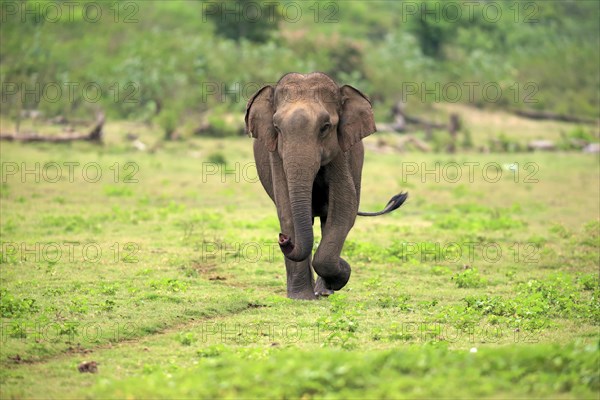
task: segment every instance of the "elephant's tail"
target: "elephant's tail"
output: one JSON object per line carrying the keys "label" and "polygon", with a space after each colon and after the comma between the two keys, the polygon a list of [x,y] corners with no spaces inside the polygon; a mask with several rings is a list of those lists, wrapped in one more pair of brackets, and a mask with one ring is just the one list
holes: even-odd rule
{"label": "elephant's tail", "polygon": [[408,197],[408,192],[401,192],[401,193],[394,195],[390,200],[383,210],[378,212],[363,212],[359,211],[357,216],[377,216],[389,213],[395,210],[401,206],[405,202]]}

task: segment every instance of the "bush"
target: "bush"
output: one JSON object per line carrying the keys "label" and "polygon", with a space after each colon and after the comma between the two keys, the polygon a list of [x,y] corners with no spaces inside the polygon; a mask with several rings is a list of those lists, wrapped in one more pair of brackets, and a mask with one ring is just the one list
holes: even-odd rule
{"label": "bush", "polygon": [[475,268],[469,268],[464,271],[456,274],[452,279],[454,280],[457,287],[462,288],[475,288],[484,287],[487,285],[487,281],[480,276],[478,270]]}

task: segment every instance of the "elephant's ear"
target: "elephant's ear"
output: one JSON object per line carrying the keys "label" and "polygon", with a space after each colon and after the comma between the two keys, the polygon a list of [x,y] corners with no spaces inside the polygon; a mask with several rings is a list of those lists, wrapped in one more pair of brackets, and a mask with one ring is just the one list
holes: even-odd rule
{"label": "elephant's ear", "polygon": [[246,133],[250,136],[256,138],[264,144],[267,149],[271,152],[275,150],[277,145],[277,134],[273,122],[273,116],[274,112],[273,105],[273,99],[274,87],[267,85],[257,91],[247,103],[245,117],[245,125]]}
{"label": "elephant's ear", "polygon": [[340,88],[341,100],[342,103],[340,119],[338,125],[338,140],[341,148],[345,152],[349,149],[356,143],[365,137],[375,132],[376,128],[370,101],[363,93],[349,85],[345,85]]}

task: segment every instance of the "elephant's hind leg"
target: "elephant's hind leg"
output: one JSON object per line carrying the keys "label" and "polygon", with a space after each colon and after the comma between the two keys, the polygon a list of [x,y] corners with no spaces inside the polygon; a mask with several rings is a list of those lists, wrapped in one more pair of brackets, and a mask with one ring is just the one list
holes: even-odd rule
{"label": "elephant's hind leg", "polygon": [[315,288],[315,293],[317,296],[326,297],[335,293],[333,290],[327,288],[325,282],[322,277],[318,277],[316,281]]}

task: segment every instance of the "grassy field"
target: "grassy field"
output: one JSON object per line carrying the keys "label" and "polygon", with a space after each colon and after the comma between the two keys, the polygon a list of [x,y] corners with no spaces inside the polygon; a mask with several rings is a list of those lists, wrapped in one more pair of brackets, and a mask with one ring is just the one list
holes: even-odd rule
{"label": "grassy field", "polygon": [[[600,389],[599,358],[600,291],[598,282],[600,213],[599,156],[567,153],[366,154],[361,210],[380,210],[392,194],[407,189],[411,197],[401,209],[386,217],[358,219],[342,252],[354,269],[348,286],[334,296],[309,303],[286,299],[284,260],[276,244],[279,229],[275,209],[256,177],[249,138],[198,139],[154,145],[154,136],[142,136],[150,151],[138,152],[120,136],[137,126],[108,125],[108,144],[100,147],[85,143],[67,145],[2,143],[0,304],[2,344],[0,348],[0,398],[299,397],[383,397],[597,398]],[[98,363],[98,374],[79,373],[78,364],[92,360]],[[524,137],[535,137],[544,126],[525,127]],[[376,143],[377,134],[366,141]]]}

